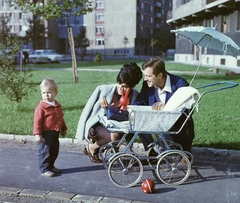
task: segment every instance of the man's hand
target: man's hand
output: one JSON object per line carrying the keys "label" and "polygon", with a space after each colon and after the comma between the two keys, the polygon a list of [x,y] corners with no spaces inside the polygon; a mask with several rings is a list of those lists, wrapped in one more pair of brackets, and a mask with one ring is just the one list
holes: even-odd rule
{"label": "man's hand", "polygon": [[165,106],[165,104],[160,102],[157,102],[153,104],[152,107],[153,110],[163,110],[163,109]]}
{"label": "man's hand", "polygon": [[35,135],[35,140],[37,143],[41,143],[42,141],[42,135]]}

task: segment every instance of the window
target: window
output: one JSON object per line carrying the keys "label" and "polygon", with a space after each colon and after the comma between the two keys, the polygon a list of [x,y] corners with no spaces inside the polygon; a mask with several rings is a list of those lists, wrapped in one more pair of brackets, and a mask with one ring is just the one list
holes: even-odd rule
{"label": "window", "polygon": [[161,18],[161,13],[156,13],[156,17]]}
{"label": "window", "polygon": [[225,65],[225,59],[221,59],[220,62],[221,65]]}
{"label": "window", "polygon": [[96,29],[96,34],[99,34],[104,33],[104,27],[102,26],[97,26]]}
{"label": "window", "polygon": [[95,44],[97,46],[104,45],[104,39],[96,39]]}
{"label": "window", "polygon": [[96,16],[96,21],[104,21],[104,14],[98,13],[100,14],[96,14],[96,15],[95,18]]}
{"label": "window", "polygon": [[169,10],[172,10],[172,3],[173,2],[169,1]]}
{"label": "window", "polygon": [[230,23],[229,20],[229,16],[227,15],[223,16],[222,17],[222,24],[221,31],[224,33],[229,32],[229,27]]}
{"label": "window", "polygon": [[237,66],[240,67],[240,60],[237,60]]}
{"label": "window", "polygon": [[22,13],[22,17],[23,19],[27,19],[28,15],[27,13]]}
{"label": "window", "polygon": [[102,1],[97,1],[96,4],[96,8],[104,8],[104,2]]}
{"label": "window", "polygon": [[160,2],[156,2],[156,5],[157,7],[161,7],[161,3]]}
{"label": "window", "polygon": [[9,26],[11,32],[14,32],[15,31],[15,27],[13,26]]}
{"label": "window", "polygon": [[206,20],[206,27],[214,27],[213,20],[214,19],[210,19]]}
{"label": "window", "polygon": [[144,30],[142,26],[140,29],[141,29],[141,34],[143,35],[144,34]]}
{"label": "window", "polygon": [[59,25],[66,25],[66,21],[64,17],[62,17],[59,21]]}

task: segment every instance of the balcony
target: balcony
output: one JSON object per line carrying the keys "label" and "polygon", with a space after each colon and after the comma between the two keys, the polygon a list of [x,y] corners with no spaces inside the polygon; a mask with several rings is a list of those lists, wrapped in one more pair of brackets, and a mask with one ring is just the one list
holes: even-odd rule
{"label": "balcony", "polygon": [[[223,0],[219,1],[215,0],[192,0],[176,8],[173,8],[172,15],[172,17],[168,18],[167,23],[169,24],[173,24],[177,26],[180,26],[184,24],[189,23],[196,21],[201,21],[208,18],[212,18],[213,16],[220,15],[226,15],[232,12],[237,9],[239,2],[237,3],[231,0]],[[234,0],[237,1],[239,0]]]}

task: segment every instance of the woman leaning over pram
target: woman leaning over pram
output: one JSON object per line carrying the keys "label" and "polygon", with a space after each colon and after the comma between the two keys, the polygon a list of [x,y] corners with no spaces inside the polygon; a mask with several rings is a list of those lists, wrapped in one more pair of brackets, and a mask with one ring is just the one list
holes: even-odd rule
{"label": "woman leaning over pram", "polygon": [[133,89],[139,82],[142,78],[142,73],[140,68],[134,61],[128,64],[124,64],[117,76],[116,80],[117,84],[102,85],[98,86],[94,91],[88,101],[83,110],[79,120],[77,129],[76,138],[81,140],[85,140],[89,142],[88,146],[84,149],[84,153],[89,156],[91,161],[97,163],[101,163],[101,160],[99,158],[98,153],[101,146],[110,142],[121,138],[122,134],[116,133],[110,133],[100,124],[98,120],[98,116],[102,117],[105,113],[105,108],[109,105],[116,107],[120,106],[119,105],[119,100],[122,94],[122,90],[123,88],[125,93],[128,88],[131,90],[129,96],[130,104],[133,104],[136,99],[138,92],[137,90]]}

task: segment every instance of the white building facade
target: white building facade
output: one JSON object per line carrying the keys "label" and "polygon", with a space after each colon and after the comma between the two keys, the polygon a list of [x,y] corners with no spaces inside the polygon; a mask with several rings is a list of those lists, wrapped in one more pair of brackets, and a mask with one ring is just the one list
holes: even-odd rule
{"label": "white building facade", "polygon": [[88,52],[94,54],[98,52],[102,53],[104,56],[119,55],[127,56],[152,54],[151,46],[150,46],[152,38],[157,35],[160,29],[165,29],[170,30],[169,26],[166,22],[168,12],[172,7],[172,0],[98,0],[93,0],[93,4],[96,8],[92,13],[88,13],[84,18],[84,24],[86,27],[86,35],[90,42],[90,47],[88,47]]}
{"label": "white building facade", "polygon": [[[176,29],[191,26],[195,26],[216,27],[216,30],[223,33],[228,36],[240,46],[240,0],[173,0],[172,17],[166,21],[176,27]],[[236,59],[232,56],[224,55],[220,52],[208,49],[206,54],[203,59],[204,48],[197,46],[193,45],[189,40],[182,36],[176,35],[176,51],[174,59],[177,62],[182,62],[182,63],[198,65],[201,60],[201,65],[214,68],[227,69],[236,72],[240,72],[240,52]]]}
{"label": "white building facade", "polygon": [[16,34],[21,37],[24,37],[26,34],[26,32],[29,28],[29,24],[27,20],[28,18],[32,18],[32,14],[30,13],[24,13],[16,6],[9,6],[9,3],[8,5],[7,0],[0,0],[0,16],[3,16],[10,19],[9,20],[8,25],[10,29],[10,32]]}
{"label": "white building facade", "polygon": [[[94,11],[83,16],[76,16],[69,14],[69,22],[73,32],[73,36],[77,36],[82,28],[85,27],[86,31],[86,37],[91,42],[87,52],[94,55],[98,52],[102,53],[105,56],[114,56],[114,55],[130,57],[136,55],[157,55],[169,47],[161,47],[161,44],[153,48],[151,45],[152,39],[160,35],[162,30],[171,31],[171,26],[166,21],[168,13],[172,8],[172,0],[92,0]],[[42,21],[47,29],[48,31],[45,42],[41,48],[54,49],[61,54],[69,53],[69,47],[67,27],[68,25],[66,19],[63,17],[57,21],[53,20],[49,21],[43,19]],[[32,19],[33,17],[31,13],[25,13],[16,7],[9,7],[6,0],[0,0],[0,15],[12,17],[8,24],[11,29],[11,33],[15,33],[20,37],[24,37],[29,27],[28,19]]]}

